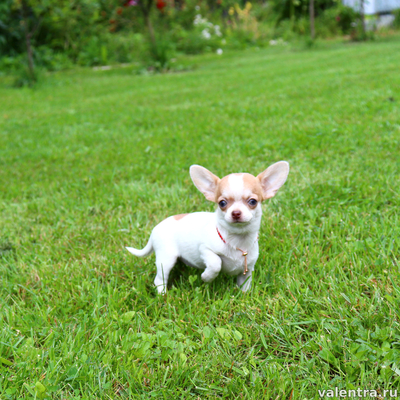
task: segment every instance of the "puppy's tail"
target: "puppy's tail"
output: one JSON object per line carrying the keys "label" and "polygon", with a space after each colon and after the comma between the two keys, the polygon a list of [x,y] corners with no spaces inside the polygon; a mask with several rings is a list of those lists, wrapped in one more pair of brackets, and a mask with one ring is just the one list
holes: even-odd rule
{"label": "puppy's tail", "polygon": [[152,253],[153,251],[153,247],[151,238],[150,238],[146,246],[142,249],[141,250],[130,247],[126,247],[127,250],[134,255],[140,257],[144,257]]}

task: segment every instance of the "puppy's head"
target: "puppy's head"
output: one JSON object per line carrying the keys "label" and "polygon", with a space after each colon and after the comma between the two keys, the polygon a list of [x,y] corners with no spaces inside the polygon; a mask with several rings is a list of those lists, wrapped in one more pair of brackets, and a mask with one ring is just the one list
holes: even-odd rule
{"label": "puppy's head", "polygon": [[244,226],[249,224],[255,220],[259,222],[262,213],[261,208],[261,202],[274,196],[278,190],[286,181],[289,171],[289,164],[283,160],[272,165],[256,177],[247,173],[237,173],[228,175],[221,179],[203,167],[196,165],[190,166],[190,175],[195,185],[205,196],[209,200],[218,204],[218,216],[231,226]]}

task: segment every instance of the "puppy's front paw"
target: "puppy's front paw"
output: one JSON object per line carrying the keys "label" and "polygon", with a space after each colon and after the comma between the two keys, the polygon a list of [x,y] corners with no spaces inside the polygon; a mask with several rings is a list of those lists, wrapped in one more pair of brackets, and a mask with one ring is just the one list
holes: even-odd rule
{"label": "puppy's front paw", "polygon": [[237,278],[237,285],[242,291],[243,293],[247,292],[251,287],[252,277],[252,275],[250,271],[249,272],[247,275],[240,274]]}
{"label": "puppy's front paw", "polygon": [[209,272],[210,271],[205,270],[201,275],[202,280],[207,283],[211,282],[216,278],[217,274],[216,275]]}

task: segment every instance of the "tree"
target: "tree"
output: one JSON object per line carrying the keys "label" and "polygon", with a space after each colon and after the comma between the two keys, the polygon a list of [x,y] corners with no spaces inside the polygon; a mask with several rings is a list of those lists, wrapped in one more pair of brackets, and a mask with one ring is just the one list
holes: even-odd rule
{"label": "tree", "polygon": [[314,40],[315,36],[315,15],[314,4],[314,0],[310,0],[309,5],[310,24],[310,29],[311,39]]}
{"label": "tree", "polygon": [[29,73],[30,79],[34,82],[37,78],[35,72],[33,56],[32,38],[38,29],[41,21],[41,16],[34,16],[34,9],[28,4],[27,0],[21,0],[19,6],[21,14],[22,19],[21,21],[23,26],[26,46],[28,66]]}
{"label": "tree", "polygon": [[[151,16],[151,12],[153,7],[153,0],[127,0],[129,1],[125,1],[124,6],[138,6],[141,11],[143,17],[148,31],[151,43],[153,47],[156,47],[156,40],[154,31],[150,16]],[[157,4],[157,6],[159,5],[160,1],[161,0],[159,0]]]}
{"label": "tree", "polygon": [[3,13],[4,23],[2,20],[2,27],[4,31],[4,35],[3,40],[7,49],[6,51],[12,54],[13,52],[18,54],[22,52],[26,53],[28,78],[30,84],[37,80],[35,68],[34,57],[33,38],[37,33],[43,17],[47,10],[48,6],[47,1],[33,0],[10,0],[8,6],[8,14]]}
{"label": "tree", "polygon": [[[156,36],[151,20],[151,15],[153,8],[154,0],[128,0],[124,2],[124,6],[138,6],[144,19],[145,25],[148,31],[150,40],[150,52],[151,58],[160,66],[156,68],[164,68],[168,62],[168,50],[166,46],[160,45],[160,42],[156,40]],[[156,6],[162,15],[167,4],[164,0],[156,0]]]}
{"label": "tree", "polygon": [[360,12],[361,24],[361,28],[362,40],[365,40],[366,38],[366,32],[365,19],[365,15],[364,10],[365,0],[360,0]]}

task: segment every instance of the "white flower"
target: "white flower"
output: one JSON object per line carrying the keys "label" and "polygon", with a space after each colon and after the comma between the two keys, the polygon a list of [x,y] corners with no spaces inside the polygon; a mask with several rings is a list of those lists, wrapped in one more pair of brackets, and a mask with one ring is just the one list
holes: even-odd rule
{"label": "white flower", "polygon": [[215,34],[218,36],[222,36],[222,34],[220,30],[220,26],[219,25],[215,25],[214,28]]}
{"label": "white flower", "polygon": [[287,45],[287,41],[286,43],[282,38],[280,38],[276,40],[270,40],[269,43],[271,46],[280,45]]}
{"label": "white flower", "polygon": [[220,48],[216,50],[216,52],[218,55],[222,55],[223,54],[223,50]]}
{"label": "white flower", "polygon": [[196,5],[195,8],[196,11],[199,11],[200,10],[200,6],[198,5]]}
{"label": "white flower", "polygon": [[205,29],[201,32],[201,34],[205,40],[206,38],[207,40],[211,38],[211,35],[207,29]]}
{"label": "white flower", "polygon": [[197,14],[195,17],[193,24],[196,25],[203,25],[207,23],[207,19],[203,18],[202,18],[201,14]]}

